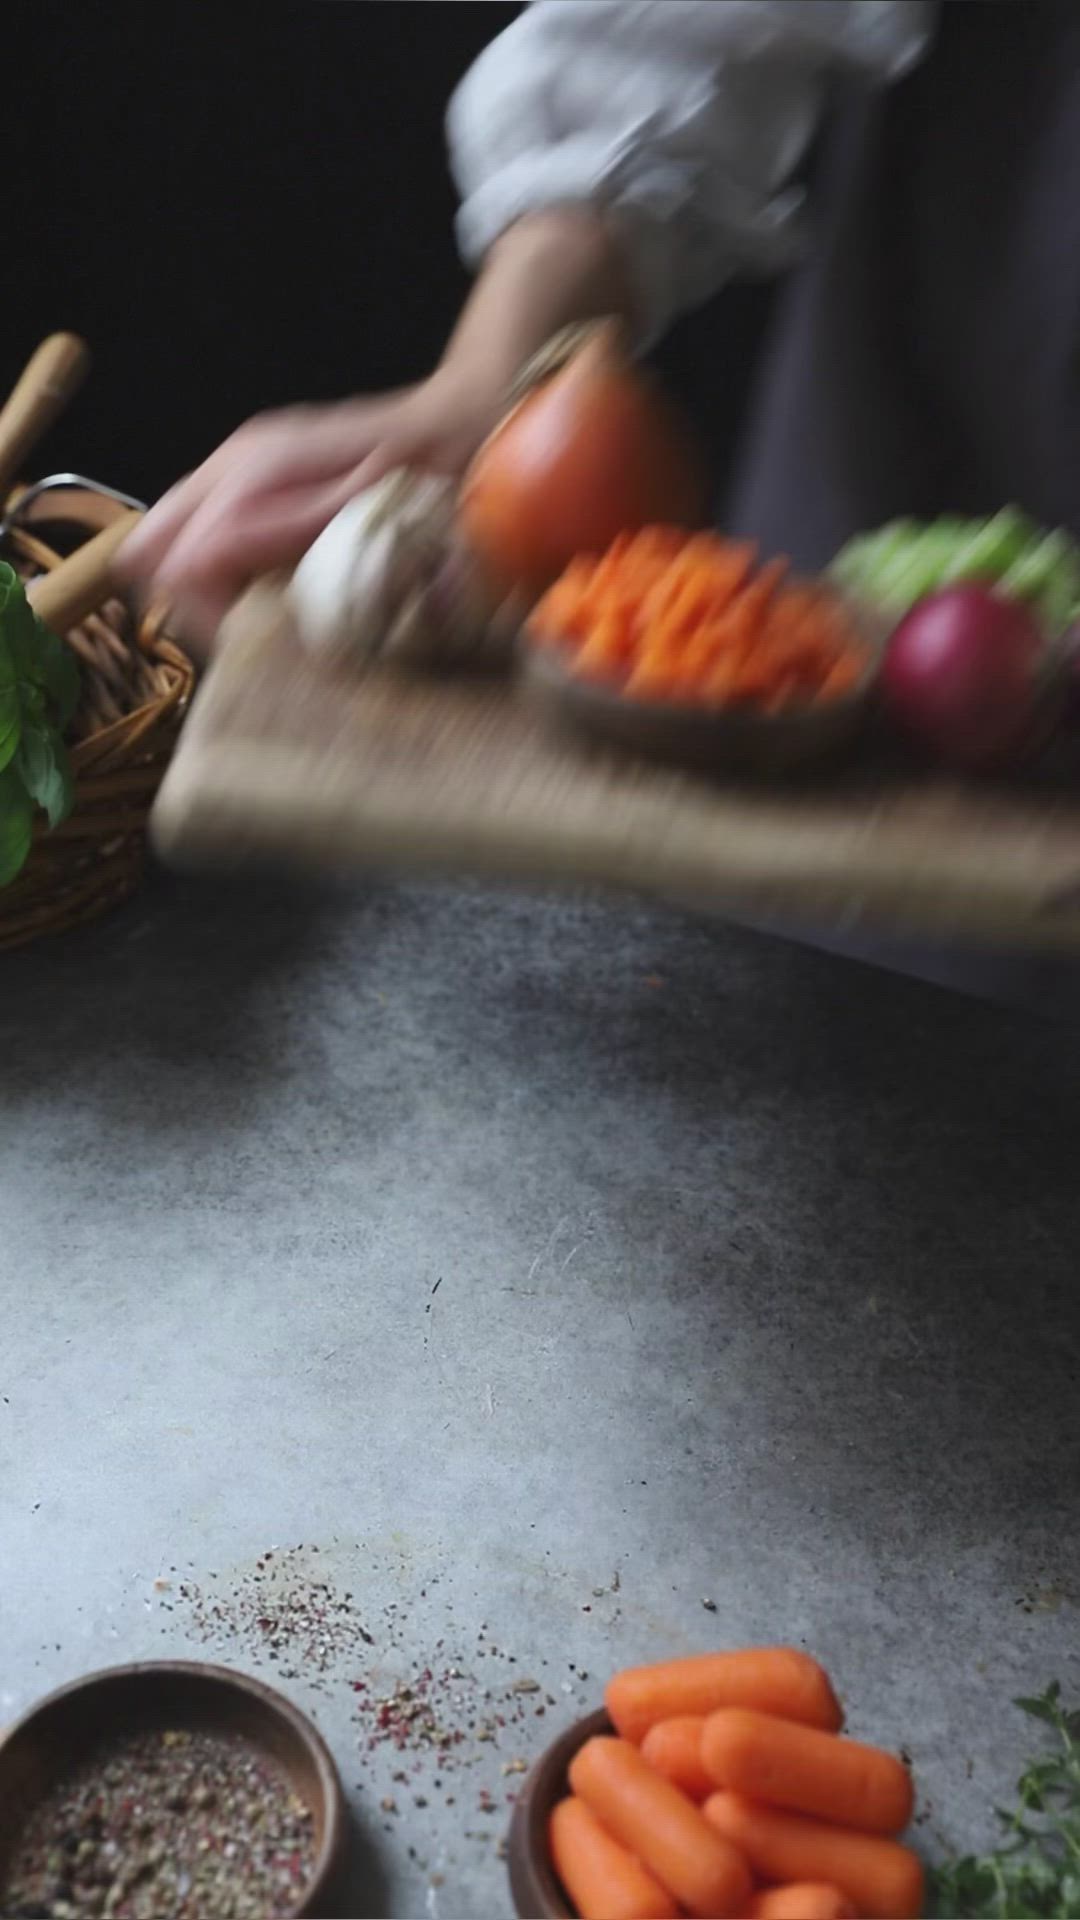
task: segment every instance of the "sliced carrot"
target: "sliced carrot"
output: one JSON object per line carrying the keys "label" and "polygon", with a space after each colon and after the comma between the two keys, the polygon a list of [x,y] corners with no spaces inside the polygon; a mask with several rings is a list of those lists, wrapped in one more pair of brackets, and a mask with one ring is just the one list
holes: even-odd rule
{"label": "sliced carrot", "polygon": [[856,1920],[856,1909],[837,1887],[821,1883],[793,1883],[787,1885],[763,1889],[752,1897],[746,1920]]}
{"label": "sliced carrot", "polygon": [[539,602],[529,622],[529,633],[539,646],[561,646],[587,679],[611,673],[631,696],[756,705],[768,712],[797,703],[838,699],[856,687],[869,658],[843,601],[823,586],[787,579],[787,561],[777,558],[756,569],[755,548],[711,534],[686,535],[664,526],[620,536],[602,556],[577,558]]}
{"label": "sliced carrot", "polygon": [[672,573],[663,577],[652,590],[642,609],[644,632],[682,633],[688,635],[704,619],[715,618],[728,604],[729,596],[707,574]]}
{"label": "sliced carrot", "polygon": [[635,561],[654,558],[670,561],[686,548],[689,539],[685,529],[660,523],[656,523],[639,529],[630,536],[628,551]]}
{"label": "sliced carrot", "polygon": [[787,559],[778,558],[772,560],[762,567],[740,596],[739,603],[751,620],[760,626],[776,601],[779,591],[788,571]]}
{"label": "sliced carrot", "polygon": [[680,1909],[672,1897],[631,1852],[609,1835],[581,1799],[570,1797],[555,1806],[549,1820],[549,1848],[555,1871],[581,1920],[676,1920]]}
{"label": "sliced carrot", "polygon": [[649,583],[665,575],[679,550],[673,538],[662,529],[656,529],[654,539],[621,536],[594,567],[587,591],[594,596],[613,588],[620,591],[634,583]]}
{"label": "sliced carrot", "polygon": [[724,628],[721,621],[716,619],[703,623],[693,635],[688,638],[683,655],[684,663],[690,671],[704,673],[726,656]]}
{"label": "sliced carrot", "polygon": [[741,1706],[837,1732],[843,1716],[827,1675],[819,1663],[800,1650],[782,1647],[704,1654],[622,1671],[610,1681],[604,1696],[607,1710],[620,1735],[639,1742],[649,1727],[659,1720],[685,1714],[708,1714],[724,1706]]}
{"label": "sliced carrot", "polygon": [[835,1885],[848,1897],[864,1920],[915,1920],[923,1909],[924,1879],[921,1864],[913,1852],[895,1841],[832,1825],[806,1815],[774,1809],[727,1791],[719,1791],[705,1802],[703,1812],[708,1822],[746,1856],[755,1872],[764,1880],[778,1883],[818,1881]]}
{"label": "sliced carrot", "polygon": [[727,697],[729,704],[763,705],[771,695],[776,683],[776,676],[768,662],[759,656],[752,655],[738,661]]}
{"label": "sliced carrot", "polygon": [[720,656],[714,665],[701,672],[700,681],[703,702],[719,705],[736,704],[739,697],[743,671],[743,663],[737,655]]}
{"label": "sliced carrot", "polygon": [[587,640],[589,631],[588,622],[576,612],[569,611],[556,618],[537,608],[529,617],[525,630],[530,643],[550,651],[559,651],[572,654]]}
{"label": "sliced carrot", "polygon": [[622,1740],[599,1736],[584,1743],[569,1767],[570,1784],[607,1831],[624,1846],[632,1850],[690,1914],[702,1920],[721,1920],[741,1913],[750,1896],[752,1880],[741,1853],[710,1827],[697,1807],[669,1781],[654,1772],[636,1748]]}
{"label": "sliced carrot", "polygon": [[589,675],[596,673],[603,677],[620,676],[634,657],[634,638],[632,628],[627,619],[612,613],[597,623],[591,635],[579,649],[575,661],[578,670]]}
{"label": "sliced carrot", "polygon": [[533,609],[531,617],[532,624],[559,626],[575,613],[595,571],[595,563],[586,556],[574,560],[559,578],[540,598]]}
{"label": "sliced carrot", "polygon": [[806,619],[812,620],[819,612],[826,597],[823,589],[814,583],[806,581],[787,582],[778,596],[778,608],[784,612],[785,616],[795,622]]}
{"label": "sliced carrot", "polygon": [[731,1708],[718,1710],[706,1720],[699,1750],[703,1767],[715,1785],[780,1808],[810,1814],[836,1824],[882,1834],[896,1834],[909,1824],[914,1798],[910,1774],[895,1755],[871,1746],[759,1712]]}
{"label": "sliced carrot", "polygon": [[862,663],[854,656],[846,656],[838,660],[829,668],[818,689],[816,697],[823,700],[841,697],[851,692],[858,683],[863,671]]}
{"label": "sliced carrot", "polygon": [[669,555],[649,602],[649,610],[656,613],[670,605],[690,580],[697,582],[705,593],[721,602],[729,600],[750,576],[756,555],[753,544],[717,542],[715,536],[699,535],[686,540],[676,554]]}
{"label": "sliced carrot", "polygon": [[672,662],[657,661],[640,661],[626,679],[622,691],[641,701],[665,701],[674,699],[680,694],[682,683],[678,668]]}
{"label": "sliced carrot", "polygon": [[741,598],[731,604],[713,623],[713,642],[720,657],[736,657],[745,661],[753,657],[760,642],[752,609],[745,609]]}
{"label": "sliced carrot", "polygon": [[649,1729],[641,1743],[641,1752],[648,1764],[696,1801],[703,1801],[715,1788],[717,1783],[706,1770],[702,1760],[701,1741],[706,1721],[701,1715],[683,1715],[658,1722]]}

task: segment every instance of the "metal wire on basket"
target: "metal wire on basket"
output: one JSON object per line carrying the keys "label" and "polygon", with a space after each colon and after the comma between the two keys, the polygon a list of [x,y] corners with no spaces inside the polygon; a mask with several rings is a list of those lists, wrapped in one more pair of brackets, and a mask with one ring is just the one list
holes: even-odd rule
{"label": "metal wire on basket", "polygon": [[5,511],[0,520],[0,542],[14,530],[25,525],[38,501],[51,492],[73,490],[125,509],[146,510],[145,502],[94,479],[72,472],[58,472],[28,486],[16,488],[8,498]]}

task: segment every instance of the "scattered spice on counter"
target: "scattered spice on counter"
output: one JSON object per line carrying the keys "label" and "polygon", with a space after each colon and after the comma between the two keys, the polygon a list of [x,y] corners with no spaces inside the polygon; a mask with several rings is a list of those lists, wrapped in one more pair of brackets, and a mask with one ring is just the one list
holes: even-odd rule
{"label": "scattered spice on counter", "polygon": [[[542,1693],[541,1683],[529,1677],[485,1686],[475,1674],[456,1662],[448,1665],[424,1666],[386,1692],[377,1685],[375,1668],[368,1677],[350,1682],[361,1727],[361,1752],[375,1758],[384,1747],[409,1759],[411,1777],[434,1764],[441,1776],[475,1764],[483,1758],[479,1749],[498,1748],[545,1707],[535,1705],[534,1695]],[[504,1651],[497,1656],[512,1666],[516,1657]],[[436,1658],[443,1652],[442,1640],[435,1647]],[[441,1777],[433,1782],[436,1792],[442,1789]],[[546,1704],[555,1705],[549,1693]]]}
{"label": "scattered spice on counter", "polygon": [[[160,1600],[162,1615],[180,1615],[188,1635],[248,1669],[302,1689],[315,1713],[315,1697],[353,1707],[356,1787],[392,1832],[421,1800],[451,1810],[466,1781],[487,1781],[492,1803],[537,1748],[546,1715],[574,1699],[583,1713],[591,1704],[585,1667],[570,1666],[571,1679],[559,1684],[546,1671],[549,1661],[497,1643],[485,1618],[468,1633],[448,1600],[440,1609],[446,1632],[431,1640],[431,1604],[442,1575],[431,1565],[415,1570],[392,1555],[381,1556],[365,1543],[330,1539],[322,1544],[274,1545],[240,1568],[201,1572],[166,1566],[174,1589]],[[398,1582],[399,1598],[359,1606],[349,1584],[362,1563],[368,1593],[375,1579],[384,1592],[388,1574]],[[399,1820],[379,1806],[382,1798],[395,1799]],[[617,1592],[618,1572],[601,1592]]]}
{"label": "scattered spice on counter", "polygon": [[313,1816],[281,1777],[240,1737],[194,1730],[136,1731],[114,1738],[93,1751],[30,1812],[0,1887],[0,1907],[6,1920],[260,1920],[289,1911],[315,1867]]}
{"label": "scattered spice on counter", "polygon": [[337,1662],[373,1644],[373,1638],[350,1592],[342,1592],[310,1567],[309,1559],[319,1548],[268,1549],[235,1584],[226,1589],[212,1572],[202,1586],[193,1580],[182,1581],[178,1592],[192,1632],[206,1644],[241,1643],[258,1664],[274,1663],[281,1679],[304,1679],[316,1686]]}

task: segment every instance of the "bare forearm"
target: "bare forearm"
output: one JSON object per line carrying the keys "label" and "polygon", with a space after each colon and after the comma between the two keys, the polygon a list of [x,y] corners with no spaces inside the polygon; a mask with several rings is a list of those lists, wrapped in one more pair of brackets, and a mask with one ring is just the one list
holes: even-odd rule
{"label": "bare forearm", "polygon": [[565,209],[530,216],[509,229],[493,247],[448,346],[437,377],[493,395],[502,394],[526,362],[560,327],[611,313],[633,322],[629,282],[619,249],[601,216],[586,209]]}
{"label": "bare forearm", "polygon": [[493,247],[437,371],[412,387],[386,396],[361,396],[333,405],[272,414],[243,428],[160,503],[125,549],[126,575],[165,595],[179,608],[189,631],[212,634],[231,599],[255,573],[291,566],[344,504],[395,467],[410,466],[459,475],[500,417],[508,389],[525,362],[563,325],[611,313],[631,319],[627,281],[616,245],[598,214],[566,210],[535,215],[510,228]]}

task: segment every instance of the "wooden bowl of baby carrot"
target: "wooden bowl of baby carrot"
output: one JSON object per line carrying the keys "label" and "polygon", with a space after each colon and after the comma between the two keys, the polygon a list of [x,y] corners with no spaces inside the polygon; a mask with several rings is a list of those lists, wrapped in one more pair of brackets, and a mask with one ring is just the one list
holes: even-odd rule
{"label": "wooden bowl of baby carrot", "polygon": [[652,526],[620,537],[602,557],[578,557],[534,607],[524,628],[528,682],[556,717],[599,740],[655,759],[704,770],[786,775],[835,758],[856,741],[866,722],[879,669],[881,645],[867,614],[852,607],[830,584],[790,578],[783,559],[758,567],[754,547],[712,534]]}
{"label": "wooden bowl of baby carrot", "polygon": [[508,1868],[516,1914],[529,1920],[573,1920],[574,1911],[559,1880],[549,1846],[549,1827],[553,1811],[569,1794],[568,1771],[571,1760],[590,1738],[615,1732],[605,1711],[600,1710],[571,1724],[545,1751],[529,1773],[515,1803],[508,1840]]}
{"label": "wooden bowl of baby carrot", "polygon": [[547,1750],[528,1778],[515,1809],[509,1837],[510,1884],[520,1920],[673,1920],[680,1915],[717,1920],[918,1920],[924,1897],[923,1871],[917,1856],[897,1839],[912,1817],[913,1786],[907,1769],[895,1755],[841,1736],[842,1712],[826,1672],[807,1653],[785,1647],[699,1655],[621,1672],[608,1684],[603,1711],[575,1723]]}

